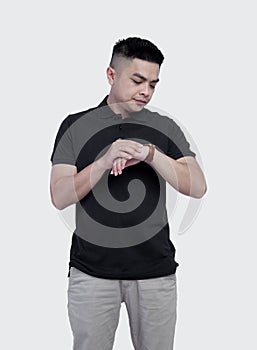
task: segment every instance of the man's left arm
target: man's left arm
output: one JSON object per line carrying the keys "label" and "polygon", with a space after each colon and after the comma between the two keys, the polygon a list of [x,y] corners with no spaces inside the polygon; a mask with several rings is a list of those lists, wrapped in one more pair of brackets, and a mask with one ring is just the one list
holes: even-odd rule
{"label": "man's left arm", "polygon": [[190,156],[185,156],[175,160],[159,151],[160,150],[155,149],[154,155],[152,160],[150,164],[171,186],[181,193],[195,198],[201,198],[206,193],[207,187],[204,175],[198,163],[194,157]]}

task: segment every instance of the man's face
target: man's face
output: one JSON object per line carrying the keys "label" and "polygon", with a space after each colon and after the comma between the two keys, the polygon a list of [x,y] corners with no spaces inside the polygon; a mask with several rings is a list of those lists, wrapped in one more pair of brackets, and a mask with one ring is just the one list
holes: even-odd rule
{"label": "man's face", "polygon": [[119,112],[137,112],[143,109],[146,104],[150,102],[156,85],[159,80],[158,78],[159,74],[159,64],[150,62],[139,59],[134,59],[132,60],[126,60],[118,64],[117,69],[108,68],[109,70],[108,78],[111,85],[110,98],[110,103],[119,103]]}

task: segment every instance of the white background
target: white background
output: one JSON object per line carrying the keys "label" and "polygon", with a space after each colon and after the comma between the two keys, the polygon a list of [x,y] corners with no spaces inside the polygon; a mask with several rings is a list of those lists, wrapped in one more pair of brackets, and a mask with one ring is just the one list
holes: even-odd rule
{"label": "white background", "polygon": [[[118,39],[130,36],[140,36],[151,40],[164,52],[165,60],[161,70],[161,80],[151,104],[172,113],[187,128],[200,150],[208,183],[208,190],[197,218],[188,231],[182,235],[172,232],[172,240],[177,248],[178,273],[178,318],[175,343],[175,350],[195,349],[200,350],[255,349],[257,345],[256,336],[256,202],[256,144],[256,61],[256,14],[254,1],[141,1],[122,2],[118,1],[8,1],[1,9],[1,162],[2,227],[1,260],[1,349],[58,349],[71,350],[72,339],[66,308],[67,271],[71,234],[50,202],[49,189],[50,157],[56,133],[61,121],[69,114],[86,109],[99,103],[109,90],[105,74],[113,45]],[[127,316],[123,303],[114,349],[132,350]]]}

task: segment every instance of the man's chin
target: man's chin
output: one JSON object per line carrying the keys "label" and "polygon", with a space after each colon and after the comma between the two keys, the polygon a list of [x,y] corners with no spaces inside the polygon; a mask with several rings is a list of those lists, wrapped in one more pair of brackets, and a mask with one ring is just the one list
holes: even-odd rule
{"label": "man's chin", "polygon": [[131,102],[127,103],[124,109],[125,111],[126,109],[126,112],[130,114],[130,113],[134,113],[142,111],[146,104],[139,103],[132,101],[134,102]]}
{"label": "man's chin", "polygon": [[134,102],[132,107],[131,105],[131,109],[133,109],[135,113],[136,112],[141,111],[146,105],[146,103],[139,103],[135,102],[135,104]]}

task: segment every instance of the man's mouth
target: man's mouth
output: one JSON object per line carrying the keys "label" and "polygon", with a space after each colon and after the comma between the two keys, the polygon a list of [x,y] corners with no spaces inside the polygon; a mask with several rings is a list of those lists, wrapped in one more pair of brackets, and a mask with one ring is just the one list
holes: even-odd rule
{"label": "man's mouth", "polygon": [[139,99],[133,99],[139,104],[145,105],[147,102],[147,101]]}

